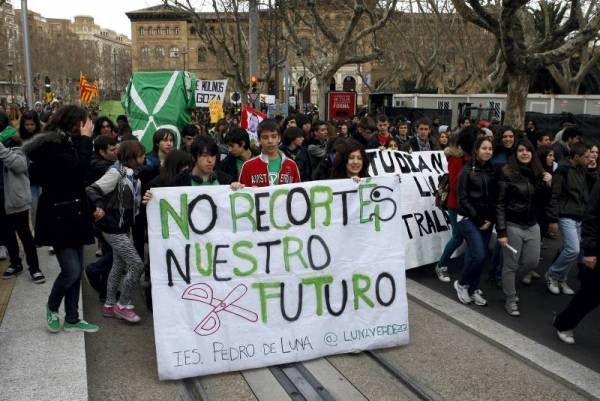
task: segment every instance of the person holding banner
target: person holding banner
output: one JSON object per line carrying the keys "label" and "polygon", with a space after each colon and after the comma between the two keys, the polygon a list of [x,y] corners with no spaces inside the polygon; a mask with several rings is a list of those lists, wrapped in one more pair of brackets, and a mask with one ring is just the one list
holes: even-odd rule
{"label": "person holding banner", "polygon": [[515,317],[520,316],[515,287],[516,273],[521,266],[528,272],[532,270],[537,266],[540,253],[541,240],[540,231],[536,216],[536,193],[543,188],[545,172],[536,156],[534,147],[527,139],[518,141],[513,152],[509,157],[508,162],[500,171],[498,186],[498,197],[496,208],[498,243],[501,247],[503,260],[502,273],[502,287],[506,298],[505,307],[508,314]]}
{"label": "person holding banner", "polygon": [[261,154],[245,162],[241,168],[239,180],[240,184],[250,187],[261,187],[273,185],[301,182],[300,175],[296,163],[279,150],[280,137],[278,123],[274,120],[268,119],[262,121],[258,126],[257,132],[260,145],[262,150]]}
{"label": "person holding banner", "polygon": [[492,228],[495,217],[496,183],[495,174],[490,162],[493,154],[493,143],[489,137],[479,137],[475,142],[472,161],[463,166],[459,177],[458,190],[459,209],[458,214],[458,230],[466,242],[467,247],[464,259],[464,265],[459,280],[454,281],[454,287],[460,302],[466,304],[474,303],[479,306],[486,306],[487,302],[479,288],[480,279],[491,235]]}
{"label": "person holding banner", "polygon": [[331,172],[331,178],[335,179],[352,178],[356,180],[367,176],[368,164],[368,159],[364,147],[356,141],[352,139],[348,139],[338,146],[335,155]]}

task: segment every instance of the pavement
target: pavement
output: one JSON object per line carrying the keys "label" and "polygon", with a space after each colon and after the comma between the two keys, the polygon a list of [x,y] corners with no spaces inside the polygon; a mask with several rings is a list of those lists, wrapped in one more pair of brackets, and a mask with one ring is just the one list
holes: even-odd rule
{"label": "pavement", "polygon": [[[577,345],[568,347],[556,340],[552,347],[520,332],[508,324],[524,325],[530,319],[537,319],[538,331],[551,334],[539,334],[548,344],[553,336],[550,324],[551,314],[540,313],[533,307],[520,318],[500,322],[500,298],[493,300],[488,308],[469,307],[458,303],[443,284],[440,292],[431,288],[437,281],[431,269],[422,268],[408,272],[409,311],[411,326],[411,345],[381,351],[385,356],[448,400],[571,400],[600,399],[600,376],[592,363],[581,355],[598,345],[598,338],[588,337],[587,330],[577,330]],[[55,257],[48,255],[46,247],[38,250],[43,270],[49,281],[44,285],[34,285],[25,273],[11,281],[14,285],[0,331],[0,400],[186,400],[185,385],[180,381],[159,381],[157,375],[152,316],[145,308],[141,295],[137,298],[138,312],[144,320],[138,325],[101,317],[98,297],[84,280],[82,294],[82,315],[89,321],[100,324],[101,331],[91,334],[65,333],[52,334],[45,331],[43,307],[58,267]],[[382,377],[373,377],[373,371],[360,355],[340,355],[326,359],[347,378],[370,400],[395,400],[406,399],[380,383]],[[249,377],[257,376],[255,370],[204,377],[203,384],[213,399],[228,400],[255,399],[249,385]],[[560,310],[567,299],[543,294],[538,284],[531,289],[540,292],[546,302],[556,302],[555,308]],[[88,262],[94,259],[93,248],[88,248],[85,255]],[[530,304],[529,296],[522,292],[523,304]],[[494,293],[484,288],[487,295]]]}
{"label": "pavement", "polygon": [[[48,255],[47,248],[40,248],[38,252],[41,268],[47,279],[45,284],[36,284],[32,282],[26,270],[8,283],[4,283],[0,289],[5,297],[11,286],[10,297],[0,327],[0,400],[14,401],[25,400],[87,400],[87,369],[84,337],[83,333],[48,333],[45,324],[45,305],[53,282],[59,272],[58,263],[55,257]],[[4,263],[3,272],[8,263]]]}

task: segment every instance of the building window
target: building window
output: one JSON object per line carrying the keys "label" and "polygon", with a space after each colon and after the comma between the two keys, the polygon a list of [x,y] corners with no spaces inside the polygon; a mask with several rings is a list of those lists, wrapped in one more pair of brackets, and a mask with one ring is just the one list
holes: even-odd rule
{"label": "building window", "polygon": [[207,61],[207,49],[205,48],[201,48],[201,47],[197,49],[197,62],[199,63],[203,63]]}
{"label": "building window", "polygon": [[140,27],[139,30],[139,36],[144,36],[145,32],[145,31],[144,27]]}
{"label": "building window", "polygon": [[178,36],[180,33],[180,29],[179,27],[175,27],[174,30],[174,35]]}
{"label": "building window", "polygon": [[155,29],[154,27],[154,34],[157,36],[161,35],[160,34],[160,28],[156,27]]}
{"label": "building window", "polygon": [[178,58],[179,56],[179,48],[175,47],[171,47],[170,50],[170,57],[173,58]]}
{"label": "building window", "polygon": [[142,46],[141,51],[142,58],[148,58],[150,54],[150,48],[148,47],[143,47]]}
{"label": "building window", "polygon": [[164,27],[162,30],[162,34],[165,36],[168,36],[169,34],[169,29],[168,27]]}
{"label": "building window", "polygon": [[152,36],[154,32],[153,33],[153,29],[152,27],[148,27],[147,30],[148,35],[151,36]]}
{"label": "building window", "polygon": [[190,29],[190,33],[191,35],[195,35],[196,34],[196,30],[195,26],[191,26]]}
{"label": "building window", "polygon": [[157,58],[161,58],[165,56],[165,49],[162,47],[158,47],[155,49],[155,53]]}

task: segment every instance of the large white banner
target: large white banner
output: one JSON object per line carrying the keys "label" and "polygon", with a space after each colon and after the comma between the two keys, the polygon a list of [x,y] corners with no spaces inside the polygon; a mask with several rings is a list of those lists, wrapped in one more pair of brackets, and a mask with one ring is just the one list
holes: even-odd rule
{"label": "large white banner", "polygon": [[369,176],[400,175],[402,183],[401,185],[400,220],[407,239],[405,246],[406,269],[414,268],[439,261],[445,245],[451,237],[451,228],[447,213],[435,206],[435,199],[433,195],[438,183],[438,177],[448,172],[447,159],[442,151],[408,152],[381,150],[366,150],[371,159],[369,170]]}
{"label": "large white banner", "polygon": [[196,107],[204,107],[208,108],[210,100],[218,100],[222,103],[224,102],[227,85],[227,79],[222,80],[197,80],[196,99]]}
{"label": "large white banner", "polygon": [[352,351],[395,346],[408,343],[409,337],[404,265],[404,233],[400,211],[401,189],[397,175],[364,179],[358,183],[351,180],[334,180],[231,191],[228,186],[157,188],[147,210],[155,333],[159,378],[173,379],[287,363]]}

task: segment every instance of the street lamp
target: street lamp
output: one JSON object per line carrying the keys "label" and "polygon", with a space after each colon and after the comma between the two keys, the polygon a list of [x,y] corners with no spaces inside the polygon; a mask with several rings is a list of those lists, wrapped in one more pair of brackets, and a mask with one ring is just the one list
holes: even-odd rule
{"label": "street lamp", "polygon": [[117,74],[117,52],[116,48],[113,48],[112,51],[113,60],[114,76],[114,92],[116,97],[118,97],[118,93]]}
{"label": "street lamp", "polygon": [[9,75],[9,83],[10,87],[11,103],[14,96],[13,80],[12,76],[13,72],[13,63],[8,62],[6,66],[7,66],[7,70]]}

